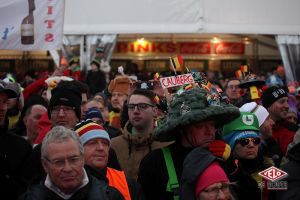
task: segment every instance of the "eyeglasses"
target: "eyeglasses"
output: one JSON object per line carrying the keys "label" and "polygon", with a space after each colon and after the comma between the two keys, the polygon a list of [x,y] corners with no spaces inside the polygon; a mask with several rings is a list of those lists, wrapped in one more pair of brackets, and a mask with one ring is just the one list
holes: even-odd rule
{"label": "eyeglasses", "polygon": [[216,198],[219,194],[220,190],[224,193],[228,193],[230,190],[229,191],[230,187],[230,184],[228,183],[221,183],[221,184],[215,187],[203,190],[203,192],[207,193],[210,198],[214,198],[212,197]]}
{"label": "eyeglasses", "polygon": [[59,169],[64,167],[66,163],[66,159],[70,166],[71,165],[73,167],[78,166],[82,160],[82,156],[74,156],[64,159],[57,159],[51,160],[46,157],[44,157],[44,159],[54,166],[54,167]]}
{"label": "eyeglasses", "polygon": [[57,115],[55,114],[58,114],[62,109],[65,114],[69,114],[76,109],[74,108],[76,107],[64,106],[54,106],[51,111],[51,114]]}
{"label": "eyeglasses", "polygon": [[242,138],[238,140],[237,143],[241,144],[243,146],[247,146],[250,142],[250,141],[255,145],[259,145],[260,143],[260,138]]}
{"label": "eyeglasses", "polygon": [[128,111],[134,111],[135,109],[135,107],[137,107],[139,111],[144,111],[149,107],[154,107],[154,105],[146,103],[139,103],[137,104],[130,104],[126,105],[128,106]]}

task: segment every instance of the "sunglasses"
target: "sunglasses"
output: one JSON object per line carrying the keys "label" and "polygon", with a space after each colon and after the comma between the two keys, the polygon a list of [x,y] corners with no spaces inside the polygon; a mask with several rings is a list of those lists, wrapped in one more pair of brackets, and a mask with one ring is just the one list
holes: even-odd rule
{"label": "sunglasses", "polygon": [[255,145],[259,145],[260,143],[260,138],[242,138],[238,140],[237,139],[237,143],[241,144],[243,146],[247,146],[250,142],[250,141]]}

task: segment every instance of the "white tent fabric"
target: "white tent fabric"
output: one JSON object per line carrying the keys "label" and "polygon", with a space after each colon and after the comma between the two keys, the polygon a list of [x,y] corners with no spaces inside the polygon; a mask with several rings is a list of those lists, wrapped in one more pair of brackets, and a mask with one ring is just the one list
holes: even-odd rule
{"label": "white tent fabric", "polygon": [[202,23],[201,19],[202,15],[199,0],[127,0],[84,0],[67,0],[66,3],[64,34],[87,34],[120,33],[184,33],[199,32],[202,27]]}
{"label": "white tent fabric", "polygon": [[115,34],[128,33],[223,33],[246,34],[270,34],[274,35],[278,34],[297,35],[300,33],[300,0],[295,0],[284,1],[280,0],[251,0],[253,1],[229,0],[224,1],[216,0],[125,0],[112,0],[108,1],[104,0],[66,0],[64,34],[104,34],[111,33]]}
{"label": "white tent fabric", "polygon": [[298,35],[281,35],[276,37],[276,41],[277,41],[282,58],[284,65],[287,83],[297,82],[300,81],[300,36]]}

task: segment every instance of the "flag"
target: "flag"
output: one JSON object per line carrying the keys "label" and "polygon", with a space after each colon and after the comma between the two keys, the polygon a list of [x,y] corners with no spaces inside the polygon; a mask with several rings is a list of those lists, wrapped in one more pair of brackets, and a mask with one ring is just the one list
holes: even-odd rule
{"label": "flag", "polygon": [[242,76],[242,71],[241,70],[237,70],[235,73],[236,78],[241,79],[242,79],[243,75]]}
{"label": "flag", "polygon": [[208,80],[206,84],[202,84],[203,88],[207,90],[207,92],[208,90],[209,92],[212,87],[211,81],[210,83]]}
{"label": "flag", "polygon": [[171,67],[172,65],[174,72],[175,70],[175,75],[176,73],[176,71],[182,71],[183,63],[183,59],[181,55],[176,55],[178,56],[171,57],[170,59]]}
{"label": "flag", "polygon": [[158,80],[160,75],[159,75],[158,71],[156,74],[155,72],[154,79],[154,80]]}
{"label": "flag", "polygon": [[247,65],[242,65],[241,68],[241,72],[245,73],[249,71],[249,70]]}

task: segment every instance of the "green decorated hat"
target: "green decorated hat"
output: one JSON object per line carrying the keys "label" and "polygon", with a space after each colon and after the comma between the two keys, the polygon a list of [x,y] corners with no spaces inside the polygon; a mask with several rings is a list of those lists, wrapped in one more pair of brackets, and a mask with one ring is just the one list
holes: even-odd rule
{"label": "green decorated hat", "polygon": [[231,149],[234,149],[237,140],[241,139],[242,138],[248,138],[259,137],[259,123],[257,118],[255,114],[247,112],[241,112],[240,116],[229,123],[224,125],[223,130],[223,139],[230,145]]}
{"label": "green decorated hat", "polygon": [[205,89],[199,88],[192,88],[194,89],[184,91],[183,93],[175,95],[168,108],[168,114],[163,120],[159,122],[154,132],[155,137],[160,141],[171,141],[176,139],[179,130],[190,124],[194,122],[199,122],[209,120],[214,120],[216,125],[217,126],[221,126],[239,116],[240,113],[238,108],[230,104],[225,103],[221,102],[218,104],[211,103],[209,98],[207,97],[208,93]]}
{"label": "green decorated hat", "polygon": [[259,125],[258,120],[255,114],[247,112],[241,112],[240,116],[229,123],[224,125],[223,130],[223,132],[224,136],[225,136],[230,133],[236,131],[250,130],[255,131],[259,131]]}

